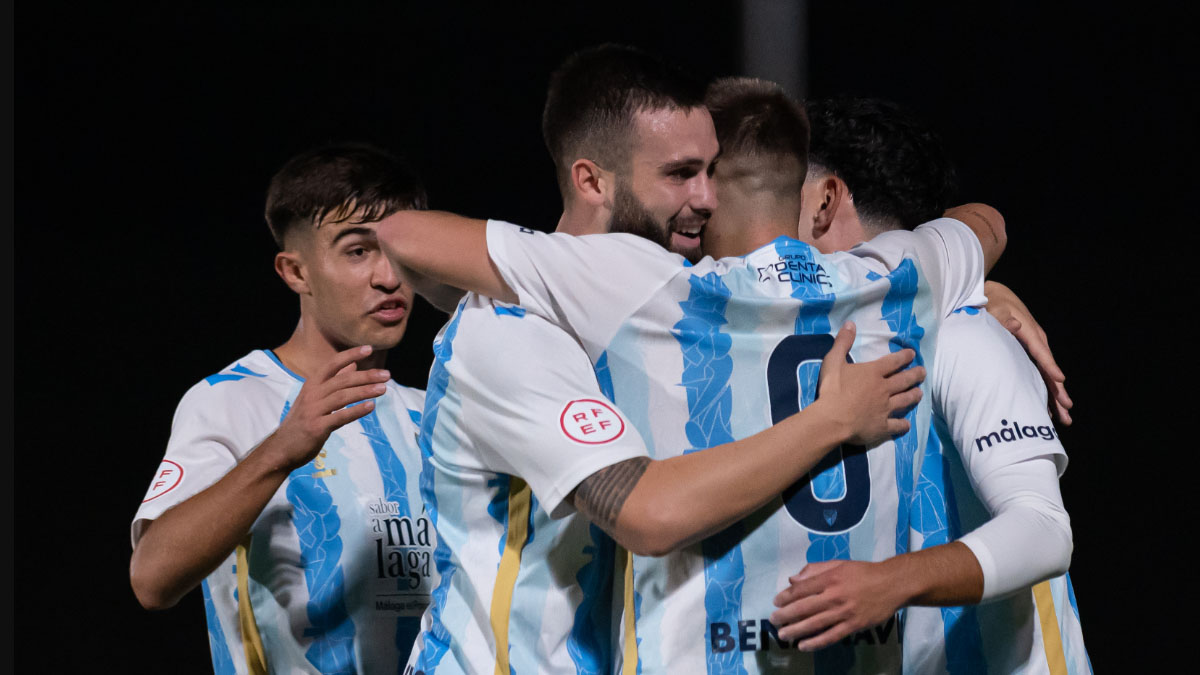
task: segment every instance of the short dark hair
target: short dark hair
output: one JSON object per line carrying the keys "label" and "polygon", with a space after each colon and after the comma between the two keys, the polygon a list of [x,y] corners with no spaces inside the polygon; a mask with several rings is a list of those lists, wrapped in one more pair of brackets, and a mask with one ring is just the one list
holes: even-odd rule
{"label": "short dark hair", "polygon": [[703,106],[703,86],[678,69],[637,48],[613,44],[604,44],[582,50],[569,56],[551,76],[542,121],[543,138],[556,167],[559,183],[564,195],[569,193],[568,169],[575,160],[582,157],[589,158],[610,169],[623,167],[631,154],[633,121],[636,112],[648,110],[697,108]]}
{"label": "short dark hair", "polygon": [[956,191],[955,172],[939,136],[898,105],[882,99],[839,97],[809,102],[807,106],[811,127],[810,166],[835,174],[846,183],[853,196],[856,209],[864,224],[879,229],[912,228],[921,223],[939,217],[950,205]]}
{"label": "short dark hair", "polygon": [[401,209],[423,209],[427,207],[426,193],[417,175],[399,157],[366,143],[339,143],[316,148],[292,157],[271,179],[266,200],[265,218],[276,242],[283,250],[287,234],[300,226],[315,226],[332,215],[337,223],[354,218],[360,223],[375,222]]}
{"label": "short dark hair", "polygon": [[809,123],[803,107],[787,95],[779,85],[765,80],[745,77],[730,77],[716,80],[710,84],[706,93],[705,101],[712,116],[723,158],[740,157],[762,157],[769,160],[780,157],[791,157],[797,161],[799,174],[794,188],[799,191],[807,169],[809,149]]}

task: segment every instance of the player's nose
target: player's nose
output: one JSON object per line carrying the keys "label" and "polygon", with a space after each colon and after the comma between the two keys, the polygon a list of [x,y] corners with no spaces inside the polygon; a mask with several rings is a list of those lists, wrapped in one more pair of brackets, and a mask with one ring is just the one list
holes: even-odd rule
{"label": "player's nose", "polygon": [[692,193],[690,203],[692,210],[707,215],[711,215],[712,211],[716,209],[718,203],[715,184],[712,178],[704,172],[702,172],[693,178]]}
{"label": "player's nose", "polygon": [[386,256],[378,255],[372,273],[372,285],[377,288],[386,292],[394,292],[402,285],[403,280],[396,265]]}

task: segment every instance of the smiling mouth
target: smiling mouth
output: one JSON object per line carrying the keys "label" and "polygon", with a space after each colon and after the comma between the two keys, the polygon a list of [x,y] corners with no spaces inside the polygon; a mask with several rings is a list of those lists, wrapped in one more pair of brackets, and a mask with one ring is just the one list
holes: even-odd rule
{"label": "smiling mouth", "polygon": [[697,226],[681,227],[673,227],[671,231],[673,235],[685,239],[686,241],[698,243],[703,229],[703,225],[695,225]]}

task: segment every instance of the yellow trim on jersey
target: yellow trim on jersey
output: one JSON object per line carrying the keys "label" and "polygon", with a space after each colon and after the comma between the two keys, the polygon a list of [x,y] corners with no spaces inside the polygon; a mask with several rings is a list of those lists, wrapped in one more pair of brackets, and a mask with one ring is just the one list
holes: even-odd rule
{"label": "yellow trim on jersey", "polygon": [[636,675],[639,656],[637,643],[633,577],[633,565],[632,554],[628,551],[619,548],[618,559],[624,568],[622,576],[624,580],[623,596],[624,634],[623,662],[622,675]]}
{"label": "yellow trim on jersey", "polygon": [[1042,640],[1049,671],[1052,675],[1067,675],[1068,671],[1052,593],[1049,581],[1045,581],[1034,586],[1032,590],[1040,622]]}
{"label": "yellow trim on jersey", "polygon": [[493,590],[490,611],[490,620],[496,647],[495,675],[509,675],[509,623],[514,587],[520,567],[522,550],[526,542],[531,503],[531,490],[522,479],[511,477],[507,519],[507,531],[504,551],[501,557]]}
{"label": "yellow trim on jersey", "polygon": [[265,653],[251,603],[248,585],[249,574],[248,551],[251,539],[249,535],[236,547],[236,556],[239,624],[248,671],[252,675],[266,675],[268,671]]}

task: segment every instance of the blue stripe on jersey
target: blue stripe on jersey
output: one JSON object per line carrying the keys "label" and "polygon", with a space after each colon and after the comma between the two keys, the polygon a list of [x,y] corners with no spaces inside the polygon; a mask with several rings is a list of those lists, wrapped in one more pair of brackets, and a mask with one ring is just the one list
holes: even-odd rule
{"label": "blue stripe on jersey", "polygon": [[223,373],[218,373],[204,378],[207,383],[211,386],[224,381],[235,381],[244,379],[244,376],[240,375],[227,374]]}
{"label": "blue stripe on jersey", "polygon": [[496,490],[487,507],[487,512],[496,522],[502,526],[502,533],[498,543],[498,555],[503,556],[505,546],[508,533],[507,521],[509,506],[509,499],[511,492],[511,476],[505,475],[497,475],[497,477],[488,480],[487,487]]}
{"label": "blue stripe on jersey", "polygon": [[233,663],[215,605],[212,599],[211,592],[207,579],[201,582],[211,652],[213,663],[214,675],[233,675],[237,672]]}
{"label": "blue stripe on jersey", "polygon": [[[418,441],[422,457],[422,471],[420,477],[420,489],[433,529],[437,532],[437,500],[433,482],[434,470],[430,462],[432,455],[432,438],[438,415],[438,404],[445,395],[449,379],[449,373],[445,366],[453,356],[453,343],[460,321],[464,300],[441,336],[433,345],[435,358],[428,380],[424,414],[422,416],[422,426]],[[442,620],[442,615],[455,569],[450,562],[450,553],[442,538],[438,536],[434,554],[435,564],[440,577],[439,586],[433,590],[430,607],[431,625],[429,630],[422,633],[422,650],[417,662],[417,669],[432,675],[449,648],[450,635]]]}
{"label": "blue stripe on jersey", "polygon": [[419,426],[421,423],[422,413],[419,411],[408,409],[407,411],[410,418],[413,423]]}
{"label": "blue stripe on jersey", "polygon": [[[889,349],[893,353],[909,347],[915,351],[915,358],[908,368],[925,365],[920,345],[926,331],[919,325],[913,312],[913,303],[918,287],[918,272],[911,259],[905,259],[898,267],[887,275],[890,284],[890,288],[882,304],[882,318],[895,335],[889,342]],[[916,431],[916,408],[914,407],[904,417],[910,422],[910,431],[894,440],[897,490],[900,505],[911,504],[914,481],[914,460],[918,451]],[[899,508],[897,512],[896,555],[908,551],[909,509]],[[874,273],[868,273],[868,279],[875,280],[882,277]]]}
{"label": "blue stripe on jersey", "polygon": [[255,372],[238,363],[230,369],[231,373],[219,373],[204,378],[207,383],[211,386],[224,381],[235,381],[243,379],[247,376],[262,377],[266,377],[266,375]]}
{"label": "blue stripe on jersey", "polygon": [[519,318],[523,318],[527,312],[524,308],[517,306],[509,306],[493,305],[494,313],[499,316],[507,315]]}
{"label": "blue stripe on jersey", "polygon": [[[793,290],[791,296],[802,301],[794,327],[795,334],[829,334],[833,332],[829,315],[836,301],[836,294],[824,292],[821,284],[805,279],[803,274],[792,279]],[[809,532],[810,544],[806,553],[806,562],[811,563],[850,558],[849,533],[827,534]],[[854,649],[840,642],[814,653],[813,658],[816,674],[849,672],[855,660]],[[839,461],[809,479],[813,494],[823,499],[829,499],[846,491],[844,461]],[[778,239],[774,242],[778,256],[812,260],[814,250],[804,243],[789,239]],[[807,377],[810,381],[802,390],[801,410],[814,402],[817,390],[816,381],[819,376],[819,367],[798,369],[797,377]]]}
{"label": "blue stripe on jersey", "polygon": [[231,372],[238,373],[244,376],[250,376],[262,378],[267,376],[265,374],[261,374],[251,370],[240,363],[238,363],[231,369]]}
{"label": "blue stripe on jersey", "polygon": [[304,632],[305,637],[314,637],[314,641],[306,651],[306,658],[322,673],[354,673],[356,669],[353,645],[355,628],[346,608],[342,592],[345,587],[344,573],[339,563],[343,548],[339,533],[341,521],[329,490],[321,478],[314,477],[312,464],[308,463],[291,472],[285,493],[293,508],[293,519],[299,541],[301,562],[309,595],[307,610],[310,626]]}
{"label": "blue stripe on jersey", "polygon": [[[317,637],[306,652],[306,658],[323,673],[353,673],[356,669],[353,646],[355,628],[346,608],[342,592],[345,585],[343,572],[338,563],[343,548],[339,535],[340,521],[330,492],[321,479],[312,476],[311,462],[294,470],[288,477],[286,495],[293,508],[293,523],[298,535],[301,559],[309,595],[307,610],[310,626],[303,632],[306,637]],[[291,399],[284,404],[280,417],[281,424],[290,410]],[[268,350],[269,355],[282,367],[282,363]],[[293,372],[286,371],[301,381]]]}
{"label": "blue stripe on jersey", "polygon": [[[398,511],[394,516],[400,519],[407,518],[413,520],[415,515],[410,512],[407,490],[407,473],[396,451],[392,446],[385,433],[375,410],[372,411],[359,420],[362,431],[372,449],[382,480],[385,498],[398,505]],[[398,654],[408,654],[420,630],[420,617],[397,617],[397,624],[394,639]],[[397,590],[410,590],[408,577],[398,577],[396,580]]]}
{"label": "blue stripe on jersey", "polygon": [[[733,441],[731,422],[732,395],[729,382],[732,371],[731,336],[721,333],[721,327],[727,323],[725,313],[731,292],[717,273],[710,273],[702,277],[697,275],[689,278],[690,289],[688,300],[679,303],[684,315],[674,326],[674,334],[681,347],[684,364],[681,385],[686,388],[689,414],[686,430],[687,439],[693,446],[686,454]],[[706,638],[707,669],[709,673],[746,673],[740,650],[715,651],[711,626],[717,622],[735,626],[740,619],[744,568],[741,548],[744,526],[740,522],[700,542],[705,559],[705,607],[709,629]]]}
{"label": "blue stripe on jersey", "polygon": [[603,351],[593,367],[599,387],[602,393],[611,400],[614,400],[614,387],[610,368],[608,362],[608,356],[607,351]]}
{"label": "blue stripe on jersey", "polygon": [[598,675],[611,671],[611,649],[612,585],[615,554],[615,542],[599,528],[593,524],[588,526],[592,545],[584,547],[584,555],[591,555],[591,560],[580,568],[576,580],[583,592],[583,596],[575,614],[573,626],[568,637],[567,651],[576,667],[576,675]]}
{"label": "blue stripe on jersey", "polygon": [[[573,626],[568,636],[567,649],[579,675],[608,672],[611,668],[612,583],[616,551],[615,541],[593,523],[589,527],[591,545],[584,548],[584,554],[592,557],[580,569],[575,579],[584,593],[575,613]],[[593,366],[600,390],[611,401],[614,397],[614,389],[606,350]]]}
{"label": "blue stripe on jersey", "polygon": [[[952,483],[949,477],[950,468],[939,435],[932,428],[928,435],[922,467],[912,502],[912,527],[923,536],[923,549],[947,543],[961,536],[962,532]],[[965,675],[986,672],[986,663],[983,653],[981,632],[974,606],[940,607],[943,624],[947,670],[950,675]]]}

